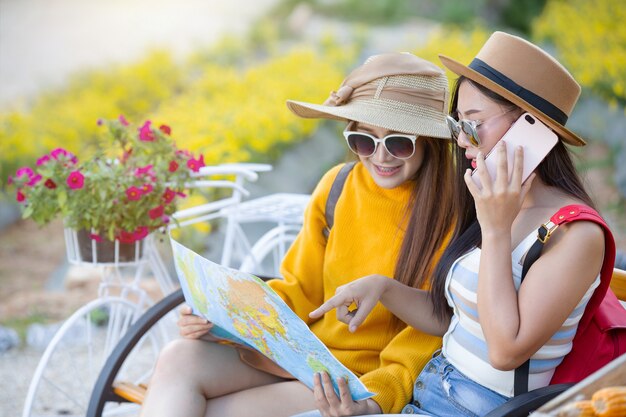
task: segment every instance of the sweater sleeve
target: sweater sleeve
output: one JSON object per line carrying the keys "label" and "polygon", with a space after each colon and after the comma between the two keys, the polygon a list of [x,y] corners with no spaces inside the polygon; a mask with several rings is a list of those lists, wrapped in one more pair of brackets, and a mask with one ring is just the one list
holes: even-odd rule
{"label": "sweater sleeve", "polygon": [[311,199],[304,213],[303,227],[285,256],[280,268],[283,279],[272,280],[268,283],[299,317],[308,325],[314,321],[308,317],[309,313],[322,304],[324,300],[323,275],[326,240],[323,234],[323,230],[326,225],[325,214],[326,201],[333,181],[342,165],[333,168],[325,174],[316,187],[312,194]]}
{"label": "sweater sleeve", "polygon": [[410,402],[414,383],[418,375],[437,349],[441,348],[441,338],[423,333],[408,326],[397,334],[381,352],[380,357],[380,367],[361,376],[361,380],[370,391],[376,394],[373,398],[379,405],[385,414],[399,413],[406,404]]}

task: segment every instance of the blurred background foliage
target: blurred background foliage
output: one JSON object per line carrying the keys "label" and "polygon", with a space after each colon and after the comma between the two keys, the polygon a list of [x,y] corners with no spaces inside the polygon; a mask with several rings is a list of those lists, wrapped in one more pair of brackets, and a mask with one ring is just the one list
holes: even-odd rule
{"label": "blurred background foliage", "polygon": [[[462,0],[282,0],[242,38],[226,38],[212,47],[197,51],[182,62],[176,61],[166,52],[154,52],[131,64],[76,74],[64,88],[39,95],[26,106],[0,112],[0,185],[21,165],[30,164],[40,155],[61,145],[84,159],[89,156],[96,133],[98,118],[113,118],[121,114],[136,122],[145,119],[170,125],[180,147],[203,153],[207,164],[237,161],[273,162],[289,146],[311,136],[319,121],[306,121],[293,117],[283,105],[287,98],[321,102],[330,91],[337,88],[346,72],[364,58],[372,27],[398,27],[407,22],[428,20],[438,23],[425,42],[411,51],[438,64],[438,53],[449,55],[462,62],[469,62],[492,31],[501,29],[518,34],[539,43],[561,60],[583,86],[584,94],[598,97],[624,121],[626,93],[626,6],[622,0],[481,0],[469,2]],[[338,22],[338,34],[330,30],[305,40],[294,27],[293,15],[304,8],[311,15]],[[607,131],[595,130],[581,133],[592,140],[602,140]],[[626,196],[626,170],[615,179]],[[614,155],[626,153],[623,145]]]}
{"label": "blurred background foliage", "polygon": [[[228,39],[211,49],[194,55],[185,63],[174,63],[167,52],[155,52],[135,64],[80,74],[62,90],[46,93],[36,98],[30,108],[0,113],[0,176],[5,179],[19,166],[32,163],[36,158],[54,148],[63,147],[83,158],[90,156],[97,138],[98,118],[114,118],[121,114],[138,123],[144,119],[171,126],[178,146],[203,153],[207,164],[225,162],[272,161],[283,147],[310,135],[315,126],[315,121],[301,121],[291,116],[284,104],[286,97],[297,97],[304,100],[318,100],[320,91],[329,91],[340,83],[348,65],[355,59],[353,53],[333,54],[332,48],[300,47],[274,54],[270,52],[250,63],[233,57],[255,56],[242,44]],[[302,81],[316,79],[315,83]]]}
{"label": "blurred background foliage", "polygon": [[626,24],[626,3],[618,0],[602,0],[594,1],[572,0],[570,1],[553,1],[549,3],[542,14],[533,22],[533,35],[536,40],[552,43],[564,65],[569,68],[580,83],[605,99],[612,105],[626,105]]}

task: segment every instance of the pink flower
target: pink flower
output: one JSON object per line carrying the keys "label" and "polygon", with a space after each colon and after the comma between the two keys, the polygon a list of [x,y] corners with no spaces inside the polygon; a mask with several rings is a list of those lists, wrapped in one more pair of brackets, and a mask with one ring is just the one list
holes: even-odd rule
{"label": "pink flower", "polygon": [[42,178],[42,176],[38,174],[37,175],[33,175],[30,179],[27,184],[29,186],[35,186]]}
{"label": "pink flower", "polygon": [[57,148],[52,151],[51,151],[50,155],[56,160],[58,160],[61,155],[63,156],[67,156],[68,154],[68,153],[65,149],[61,148]]}
{"label": "pink flower", "polygon": [[97,242],[102,242],[103,240],[101,236],[97,234],[93,233],[92,232],[89,236],[91,239]]}
{"label": "pink flower", "polygon": [[170,220],[169,216],[165,215],[162,216],[162,221],[164,224],[168,224],[170,221]]}
{"label": "pink flower", "polygon": [[174,172],[178,169],[179,165],[176,161],[171,161],[168,168],[169,172]]}
{"label": "pink flower", "polygon": [[134,231],[133,235],[135,239],[136,240],[140,240],[144,238],[148,235],[149,231],[148,227],[144,226],[140,226]]}
{"label": "pink flower", "polygon": [[51,151],[50,155],[51,155],[53,159],[57,160],[62,156],[71,161],[72,163],[76,164],[77,162],[77,158],[70,152],[69,152],[62,148],[58,148]]}
{"label": "pink flower", "polygon": [[186,198],[188,196],[185,193],[181,192],[176,192],[177,195],[182,198]]}
{"label": "pink flower", "polygon": [[190,158],[194,157],[193,156],[190,151],[186,150],[182,150],[178,149],[177,151],[176,149],[176,155],[179,156]]}
{"label": "pink flower", "polygon": [[70,188],[71,189],[79,189],[83,188],[84,184],[84,176],[79,172],[81,171],[75,171],[71,172],[67,179],[67,184]]}
{"label": "pink flower", "polygon": [[18,177],[18,178],[24,175],[27,175],[30,179],[34,175],[34,171],[29,167],[21,167],[23,168],[19,168],[16,172],[16,177]]}
{"label": "pink flower", "polygon": [[155,219],[162,216],[164,213],[164,207],[161,205],[158,206],[150,210],[149,211],[149,217],[154,220]]}
{"label": "pink flower", "polygon": [[156,176],[153,169],[153,165],[148,165],[146,166],[137,168],[135,171],[134,175],[137,177],[142,177],[143,175],[147,175],[152,177]]}
{"label": "pink flower", "polygon": [[154,187],[150,184],[144,184],[141,189],[144,195],[149,193],[153,191]]}
{"label": "pink flower", "polygon": [[14,181],[12,176],[10,175],[9,174],[7,181],[7,185],[9,185],[13,184]]}
{"label": "pink flower", "polygon": [[167,135],[171,135],[171,127],[170,127],[167,125],[161,125],[159,128],[160,131]]}
{"label": "pink flower", "polygon": [[44,186],[50,189],[54,189],[58,187],[57,186],[55,182],[51,179],[47,179],[44,184]]}
{"label": "pink flower", "polygon": [[201,169],[200,168],[205,166],[203,155],[201,155],[197,160],[193,158],[192,158],[187,161],[187,165],[192,171],[197,172]]}
{"label": "pink flower", "polygon": [[135,201],[140,199],[142,195],[142,191],[139,187],[131,186],[126,190],[126,194],[129,201]]}
{"label": "pink flower", "polygon": [[24,194],[18,188],[17,192],[16,197],[17,202],[21,202],[25,201],[26,198]]}
{"label": "pink flower", "polygon": [[172,190],[170,188],[166,188],[166,189],[163,195],[163,198],[166,204],[168,204],[173,201],[176,195],[176,193]]}
{"label": "pink flower", "polygon": [[45,155],[43,156],[37,160],[36,165],[39,166],[40,166],[50,161],[51,159],[49,155]]}
{"label": "pink flower", "polygon": [[149,120],[144,123],[144,124],[139,130],[139,137],[141,141],[153,141],[155,140],[155,136],[151,129],[150,124],[151,126],[151,121]]}
{"label": "pink flower", "polygon": [[97,124],[98,126],[102,126],[104,122],[103,119],[99,118],[98,120],[97,118]]}
{"label": "pink flower", "polygon": [[119,122],[124,126],[128,126],[129,124],[129,123],[123,115],[120,115],[118,118]]}

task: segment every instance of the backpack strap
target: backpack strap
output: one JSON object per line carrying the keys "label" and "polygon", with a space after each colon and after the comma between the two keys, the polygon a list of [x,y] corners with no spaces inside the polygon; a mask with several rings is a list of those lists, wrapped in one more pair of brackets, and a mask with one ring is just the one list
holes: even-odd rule
{"label": "backpack strap", "polygon": [[356,161],[346,163],[342,166],[334,180],[327,198],[325,210],[326,227],[321,231],[327,240],[334,223],[334,215],[337,202],[341,194],[348,175],[355,165]]}
{"label": "backpack strap", "polygon": [[[605,239],[605,250],[604,259],[600,274],[601,282],[588,302],[583,315],[579,323],[577,333],[588,325],[592,318],[594,313],[604,298],[609,287],[614,266],[615,256],[615,244],[613,236],[608,226],[602,217],[593,208],[583,205],[569,205],[558,210],[550,219],[538,229],[537,239],[526,254],[523,266],[521,280],[525,278],[526,274],[534,262],[539,258],[545,244],[550,238],[553,232],[561,225],[569,222],[582,220],[591,221],[599,225],[603,228]],[[514,379],[514,396],[528,392],[528,384],[530,359],[515,370]]]}

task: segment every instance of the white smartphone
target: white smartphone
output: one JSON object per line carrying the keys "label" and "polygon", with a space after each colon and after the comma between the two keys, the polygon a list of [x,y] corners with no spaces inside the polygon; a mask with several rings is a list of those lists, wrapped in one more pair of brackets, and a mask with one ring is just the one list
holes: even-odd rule
{"label": "white smartphone", "polygon": [[[522,183],[527,179],[556,144],[558,140],[558,136],[549,128],[534,116],[528,113],[524,113],[518,119],[509,129],[504,135],[501,140],[506,142],[506,149],[509,179],[511,178],[514,160],[514,153],[517,146],[522,146],[524,154]],[[496,176],[497,157],[492,148],[485,158],[485,164],[488,172],[492,180],[495,180]],[[472,178],[475,184],[481,189],[482,187],[476,168],[472,173]]]}

